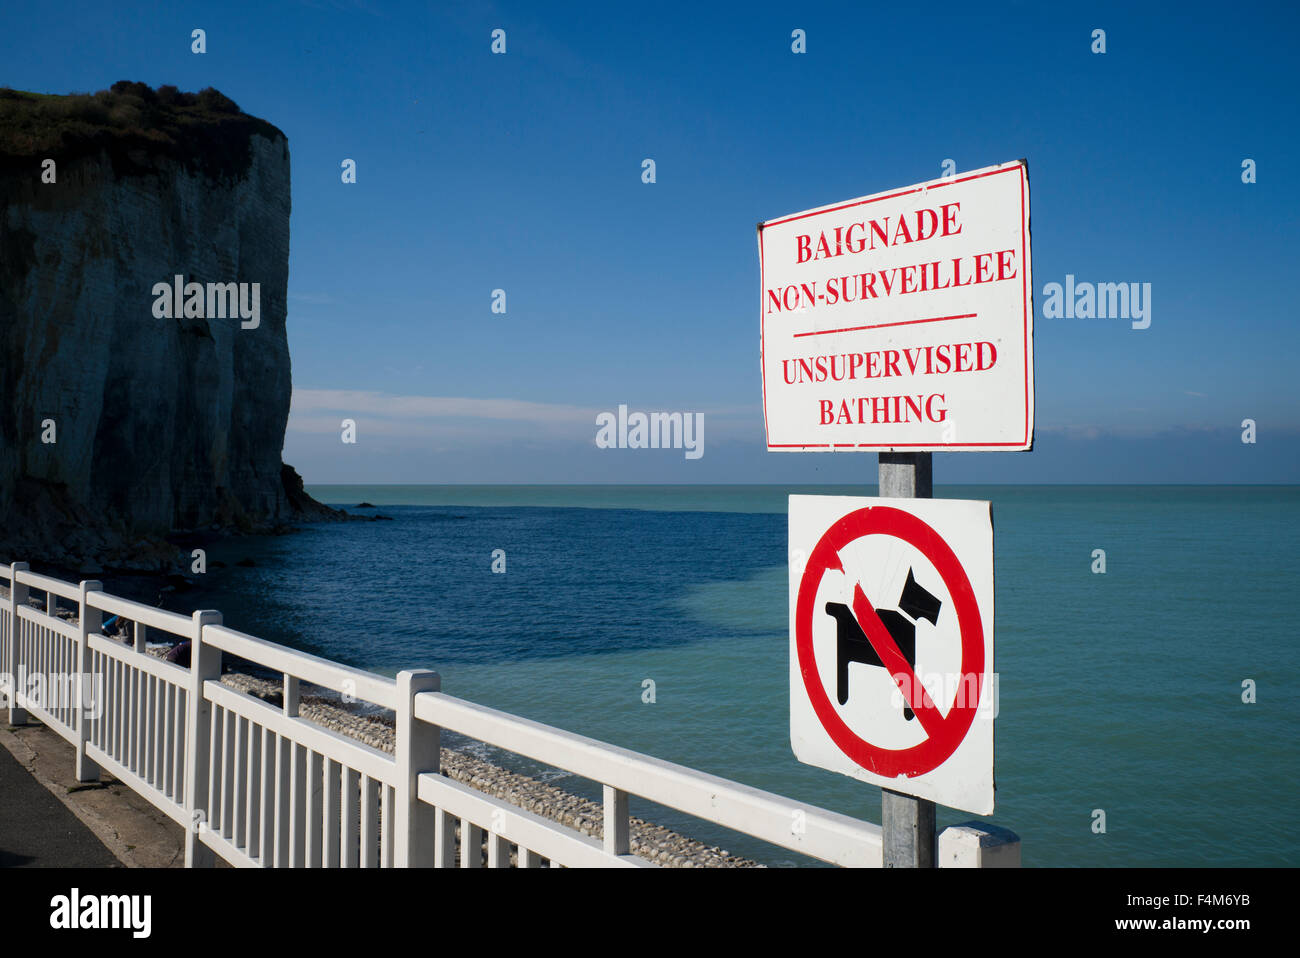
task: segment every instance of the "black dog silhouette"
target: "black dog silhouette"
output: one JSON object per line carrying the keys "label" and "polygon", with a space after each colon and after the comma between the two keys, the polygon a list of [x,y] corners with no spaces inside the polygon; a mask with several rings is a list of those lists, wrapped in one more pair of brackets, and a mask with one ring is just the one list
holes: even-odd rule
{"label": "black dog silhouette", "polygon": [[[875,609],[876,613],[910,666],[915,670],[916,621],[923,618],[936,625],[942,602],[918,584],[910,568],[898,605],[899,610]],[[883,663],[858,623],[850,607],[842,603],[826,603],[825,612],[835,618],[837,625],[837,699],[842,706],[847,703],[849,692],[848,669],[850,662],[883,667]],[[910,722],[914,717],[914,711],[904,703],[904,718]]]}

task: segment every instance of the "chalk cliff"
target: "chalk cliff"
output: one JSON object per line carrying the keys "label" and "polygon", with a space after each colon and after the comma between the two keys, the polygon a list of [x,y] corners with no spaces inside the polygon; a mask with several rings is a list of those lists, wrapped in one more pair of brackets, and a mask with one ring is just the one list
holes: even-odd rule
{"label": "chalk cliff", "polygon": [[[301,479],[280,461],[292,387],[286,325],[291,169],[287,139],[277,128],[245,114],[214,90],[197,95],[122,83],[93,97],[47,97],[0,89],[0,561],[31,557],[66,567],[107,565],[153,569],[176,552],[161,541],[171,531],[217,528],[259,532],[296,518],[331,518],[334,514],[301,493]],[[257,284],[257,328],[239,314],[220,316],[202,299],[177,313],[159,309],[155,286],[180,275],[187,284]]]}

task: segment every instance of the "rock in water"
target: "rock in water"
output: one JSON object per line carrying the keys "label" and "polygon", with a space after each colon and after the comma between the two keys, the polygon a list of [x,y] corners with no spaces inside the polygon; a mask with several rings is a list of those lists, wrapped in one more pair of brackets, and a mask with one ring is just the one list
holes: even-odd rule
{"label": "rock in water", "polygon": [[[286,318],[291,166],[287,138],[271,124],[248,115],[214,89],[194,94],[124,82],[93,96],[49,97],[0,88],[0,534],[10,558],[43,558],[63,551],[125,553],[141,537],[156,543],[168,532],[212,527],[258,532],[290,519],[334,517],[306,494],[281,459],[291,388]],[[85,533],[79,551],[65,545],[76,529]]]}

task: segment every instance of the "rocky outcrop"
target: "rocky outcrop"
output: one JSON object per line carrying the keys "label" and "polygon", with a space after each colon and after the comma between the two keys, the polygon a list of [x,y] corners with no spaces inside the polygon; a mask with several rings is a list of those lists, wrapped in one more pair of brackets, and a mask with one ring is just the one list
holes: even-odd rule
{"label": "rocky outcrop", "polygon": [[[287,139],[277,128],[247,115],[214,90],[194,95],[124,83],[94,97],[46,97],[0,89],[0,561],[31,556],[67,566],[93,555],[106,562],[158,551],[164,536],[182,529],[261,531],[297,518],[331,518],[338,514],[307,497],[295,472],[280,462],[291,389],[286,323],[291,171]],[[180,276],[181,293],[163,295],[160,284],[175,287]]]}

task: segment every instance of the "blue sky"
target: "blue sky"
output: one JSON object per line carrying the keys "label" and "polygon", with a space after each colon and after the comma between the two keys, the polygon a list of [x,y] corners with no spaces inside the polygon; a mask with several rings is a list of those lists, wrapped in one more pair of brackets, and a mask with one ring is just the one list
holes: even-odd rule
{"label": "blue sky", "polygon": [[[1296,326],[1297,134],[1296,5],[988,4],[969,7],[779,4],[420,4],[326,1],[311,3],[4,4],[0,85],[53,93],[102,89],[119,79],[218,89],[289,136],[293,198],[288,322],[295,394],[284,455],[311,482],[718,482],[873,481],[874,455],[766,453],[762,433],[755,222],[936,177],[949,157],[961,171],[1027,157],[1031,178],[1036,325],[1037,444],[1034,452],[938,454],[935,481],[1300,482],[1300,413],[1292,392],[1300,339]],[[624,403],[633,409],[703,412],[705,456],[688,461],[680,450],[597,450],[595,415]],[[1151,328],[1113,319],[1043,319],[1043,286],[1072,274],[1080,281],[1151,283]],[[357,419],[357,445],[339,442],[341,417]],[[190,53],[190,30],[207,30],[207,54]],[[342,159],[357,160],[357,184],[340,183]],[[492,29],[506,30],[507,54],[490,53]],[[1258,442],[1240,442],[1242,419],[1257,420]],[[1258,183],[1241,183],[1242,159],[1256,160]],[[495,288],[507,291],[506,315],[490,312]],[[807,53],[791,53],[793,29],[806,30]],[[655,159],[657,183],[641,182],[642,159]],[[1095,28],[1106,30],[1106,54],[1090,52]]]}

